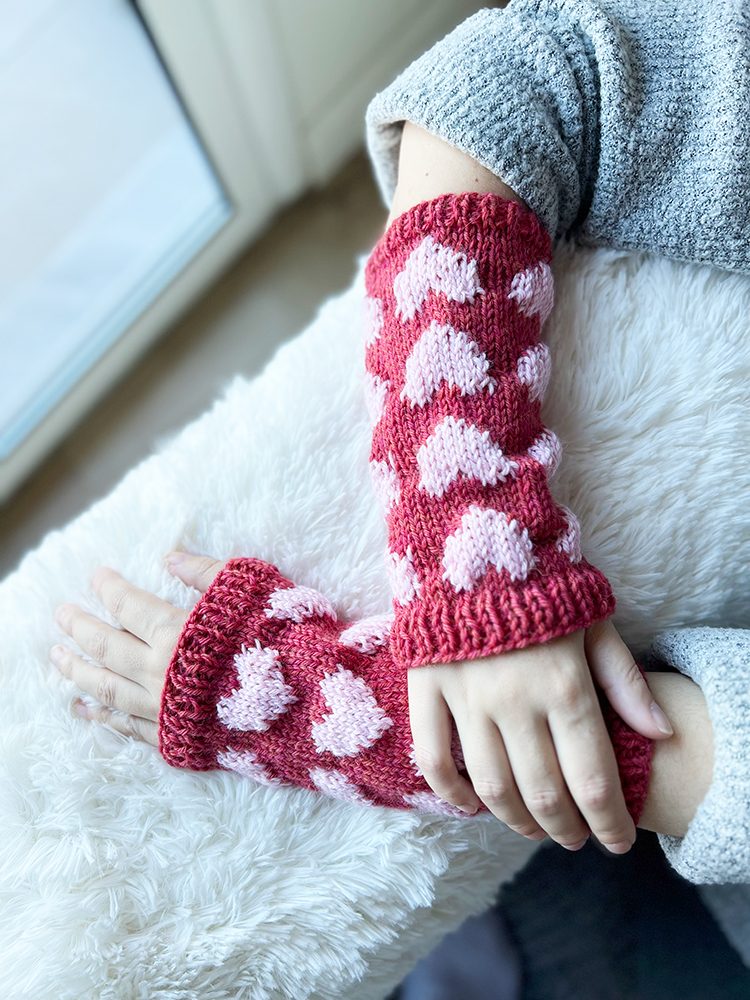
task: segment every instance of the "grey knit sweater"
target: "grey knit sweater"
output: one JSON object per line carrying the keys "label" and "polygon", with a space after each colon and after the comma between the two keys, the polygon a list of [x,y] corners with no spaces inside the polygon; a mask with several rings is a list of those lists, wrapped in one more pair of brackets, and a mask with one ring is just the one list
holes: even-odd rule
{"label": "grey knit sweater", "polygon": [[[567,238],[584,245],[649,251],[677,259],[750,272],[750,5],[743,0],[513,0],[507,10],[481,10],[411,66],[371,103],[367,116],[368,142],[382,194],[390,202],[396,184],[398,152],[403,121],[410,120],[474,157],[513,188],[539,216],[555,240]],[[693,630],[663,639],[656,649],[661,657],[702,684],[715,732],[716,763],[712,788],[684,839],[662,838],[670,861],[691,881],[750,883],[750,634]]]}
{"label": "grey knit sweater", "polygon": [[367,116],[368,143],[383,196],[390,202],[396,182],[398,150],[403,120],[412,121],[474,157],[514,189],[544,223],[553,238],[571,237],[581,244],[650,251],[673,258],[744,271],[750,268],[750,6],[744,0],[513,0],[505,10],[481,10],[420,58],[370,104]]}

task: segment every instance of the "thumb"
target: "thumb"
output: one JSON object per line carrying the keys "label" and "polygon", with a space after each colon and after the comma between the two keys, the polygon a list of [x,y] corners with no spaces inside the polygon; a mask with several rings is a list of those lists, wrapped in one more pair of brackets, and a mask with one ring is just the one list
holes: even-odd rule
{"label": "thumb", "polygon": [[165,560],[169,572],[186,584],[202,593],[206,591],[217,575],[224,567],[225,563],[208,557],[192,555],[182,552],[173,552],[168,555]]}
{"label": "thumb", "polygon": [[611,622],[603,621],[586,630],[584,648],[590,671],[596,683],[606,696],[613,709],[633,730],[650,739],[661,740],[673,735],[673,729],[667,717],[655,700],[642,673]]}

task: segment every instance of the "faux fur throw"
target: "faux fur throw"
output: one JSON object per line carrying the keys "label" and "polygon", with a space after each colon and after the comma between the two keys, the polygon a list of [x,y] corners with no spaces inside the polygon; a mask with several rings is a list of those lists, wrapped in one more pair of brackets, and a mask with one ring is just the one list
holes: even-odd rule
{"label": "faux fur throw", "polygon": [[[384,527],[368,475],[369,427],[362,394],[361,277],[350,291],[326,304],[315,322],[252,382],[237,380],[217,406],[126,477],[112,494],[41,545],[0,588],[0,994],[14,1000],[214,1000],[260,998],[381,998],[443,934],[491,901],[498,883],[522,865],[534,847],[491,820],[454,820],[337,802],[304,790],[257,786],[235,774],[174,771],[152,749],[70,716],[71,687],[47,662],[56,604],[70,599],[101,613],[86,580],[99,564],[110,564],[134,583],[187,608],[198,598],[164,571],[162,556],[176,546],[222,558],[252,554],[276,564],[289,578],[330,595],[343,619],[386,612],[391,601],[383,564]],[[680,623],[750,626],[750,437],[747,433],[747,387],[750,380],[750,281],[738,275],[606,250],[557,259],[557,306],[543,333],[552,351],[553,376],[544,417],[566,447],[555,487],[559,500],[577,511],[583,526],[583,551],[611,580],[619,602],[617,623],[637,653],[658,630]]]}

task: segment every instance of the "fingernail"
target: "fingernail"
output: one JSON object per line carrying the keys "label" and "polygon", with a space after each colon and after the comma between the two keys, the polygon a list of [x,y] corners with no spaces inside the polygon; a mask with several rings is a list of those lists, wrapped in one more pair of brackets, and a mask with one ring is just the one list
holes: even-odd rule
{"label": "fingernail", "polygon": [[540,841],[546,838],[547,834],[543,831],[540,830],[535,833],[530,835],[526,835],[527,839],[534,841]]}
{"label": "fingernail", "polygon": [[50,659],[53,664],[58,665],[61,661],[64,651],[64,647],[61,645],[55,645],[50,651],[49,655]]}
{"label": "fingernail", "polygon": [[588,836],[575,844],[571,845],[562,845],[566,850],[573,851],[577,851],[581,849],[588,842]]}
{"label": "fingernail", "polygon": [[673,735],[673,729],[668,719],[657,703],[654,700],[651,704],[650,709],[652,716],[659,730],[663,733],[670,736]]}
{"label": "fingernail", "polygon": [[55,619],[59,624],[64,626],[64,623],[67,617],[67,605],[62,605],[56,609],[55,614]]}
{"label": "fingernail", "polygon": [[88,718],[88,709],[86,705],[82,701],[78,700],[74,700],[72,707],[73,711],[78,717]]}
{"label": "fingernail", "polygon": [[173,552],[166,556],[165,561],[168,571],[172,572],[172,570],[183,564],[187,557],[187,553],[181,552]]}
{"label": "fingernail", "polygon": [[465,813],[467,815],[471,816],[475,815],[479,808],[475,807],[463,806],[458,806],[461,812]]}
{"label": "fingernail", "polygon": [[615,844],[610,844],[604,845],[609,852],[620,855],[626,853],[631,849],[632,845],[630,842],[620,842]]}

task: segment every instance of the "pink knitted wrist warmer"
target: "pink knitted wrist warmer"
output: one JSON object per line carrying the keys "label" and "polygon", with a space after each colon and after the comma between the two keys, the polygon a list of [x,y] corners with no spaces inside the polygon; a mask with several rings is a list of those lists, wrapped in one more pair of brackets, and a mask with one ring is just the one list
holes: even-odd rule
{"label": "pink knitted wrist warmer", "polygon": [[[231,560],[196,605],[182,633],[170,665],[164,688],[160,718],[160,751],[170,764],[195,770],[230,769],[263,784],[294,784],[354,803],[373,804],[451,815],[464,814],[436,797],[414,766],[405,672],[396,670],[388,643],[392,616],[369,618],[348,626],[338,621],[330,603],[317,591],[295,586],[270,565],[255,559]],[[609,721],[628,806],[636,821],[646,796],[652,743],[630,730],[610,712]],[[453,755],[461,768],[460,747],[455,743]]]}
{"label": "pink knitted wrist warmer", "polygon": [[614,613],[614,599],[606,578],[581,557],[578,524],[573,514],[552,501],[547,480],[560,458],[560,442],[541,422],[540,409],[550,372],[549,352],[538,336],[553,303],[549,238],[532,211],[494,195],[449,195],[418,205],[395,220],[371,255],[366,268],[366,370],[368,407],[373,425],[371,473],[388,521],[389,565],[396,617],[391,639],[395,662],[403,667],[485,656],[580,630]]}

